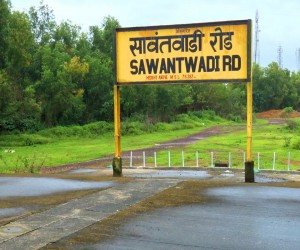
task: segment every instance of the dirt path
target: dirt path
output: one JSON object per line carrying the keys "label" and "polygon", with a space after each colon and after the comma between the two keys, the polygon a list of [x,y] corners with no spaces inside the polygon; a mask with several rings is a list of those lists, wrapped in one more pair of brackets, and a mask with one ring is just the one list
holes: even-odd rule
{"label": "dirt path", "polygon": [[[244,125],[224,125],[220,126],[214,126],[197,133],[191,135],[183,138],[176,139],[161,143],[154,145],[156,146],[135,150],[122,151],[122,158],[125,159],[130,157],[130,153],[132,152],[134,158],[141,158],[144,151],[147,154],[153,154],[153,153],[168,149],[175,149],[177,148],[182,149],[186,146],[197,142],[198,141],[203,140],[207,138],[212,136],[216,136],[226,134],[245,129]],[[58,172],[85,167],[96,167],[102,166],[104,167],[110,165],[113,157],[113,154],[105,157],[85,162],[73,163],[55,167],[45,168],[40,171],[43,173],[53,173]]]}
{"label": "dirt path", "polygon": [[[176,139],[161,143],[154,145],[156,146],[135,150],[122,151],[122,158],[125,160],[129,158],[132,151],[134,159],[141,159],[144,151],[146,155],[153,155],[153,153],[168,149],[183,149],[188,145],[192,144],[210,137],[215,136],[222,135],[247,129],[245,125],[222,125],[220,126],[214,126],[197,133],[191,135],[183,138]],[[113,155],[108,155],[108,156],[97,159],[84,162],[75,163],[67,164],[59,166],[44,168],[41,171],[41,173],[55,173],[75,169],[86,167],[105,167],[111,164]],[[286,123],[286,120],[281,118],[274,118],[270,119],[265,119],[269,121],[267,124],[257,125],[253,126],[259,126],[278,125]]]}

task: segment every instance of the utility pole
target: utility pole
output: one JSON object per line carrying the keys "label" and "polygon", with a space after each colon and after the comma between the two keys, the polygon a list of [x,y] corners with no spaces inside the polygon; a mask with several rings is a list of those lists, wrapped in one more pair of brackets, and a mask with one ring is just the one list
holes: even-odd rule
{"label": "utility pole", "polygon": [[300,48],[299,48],[297,49],[296,50],[296,59],[297,69],[299,72],[300,68]]}
{"label": "utility pole", "polygon": [[258,10],[256,10],[255,21],[255,47],[254,62],[258,64],[260,63],[260,57],[259,40],[259,35],[260,31],[259,24],[259,15]]}
{"label": "utility pole", "polygon": [[283,62],[282,55],[282,50],[283,52],[282,47],[283,46],[279,45],[278,49],[277,53],[278,51],[278,64],[280,68],[283,68],[283,63],[282,60]]}

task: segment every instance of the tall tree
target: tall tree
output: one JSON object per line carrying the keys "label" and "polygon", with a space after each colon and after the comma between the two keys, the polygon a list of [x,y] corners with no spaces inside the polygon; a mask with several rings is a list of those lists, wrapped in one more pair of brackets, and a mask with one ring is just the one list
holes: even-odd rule
{"label": "tall tree", "polygon": [[51,41],[56,24],[55,19],[55,17],[52,9],[41,0],[39,8],[31,7],[29,11],[29,15],[32,29],[35,39],[35,41],[41,45],[45,44]]}
{"label": "tall tree", "polygon": [[[9,18],[9,32],[7,36],[8,45],[7,54],[8,58],[7,59],[7,69],[10,73],[10,75],[14,77],[15,80],[22,81],[24,78],[25,71],[31,63],[31,54],[34,42],[32,33],[31,32],[30,25],[28,17],[25,13],[14,11]],[[22,79],[17,79],[18,76]]]}
{"label": "tall tree", "polygon": [[103,29],[103,46],[104,44],[103,52],[110,56],[112,59],[113,57],[113,52],[114,48],[113,47],[114,33],[115,29],[120,27],[118,20],[110,16],[104,18]]}
{"label": "tall tree", "polygon": [[65,22],[67,21],[63,22],[55,28],[54,35],[53,34],[54,43],[60,42],[65,45],[66,50],[71,53],[76,47],[76,45],[80,35],[80,27],[76,25],[72,25],[69,21]]}
{"label": "tall tree", "polygon": [[11,4],[9,0],[0,0],[0,69],[4,68],[6,65],[7,54],[8,44],[7,38],[9,30],[9,18],[10,14]]}

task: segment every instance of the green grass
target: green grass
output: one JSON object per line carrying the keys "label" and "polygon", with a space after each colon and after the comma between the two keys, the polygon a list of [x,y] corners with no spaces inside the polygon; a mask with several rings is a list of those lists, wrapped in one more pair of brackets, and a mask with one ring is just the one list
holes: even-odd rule
{"label": "green grass", "polygon": [[[114,147],[113,124],[101,122],[83,126],[59,127],[41,131],[33,134],[0,135],[0,173],[25,172],[38,172],[40,167],[48,167],[61,165],[69,163],[80,162],[100,158],[114,153]],[[235,124],[215,117],[205,118],[200,118],[193,115],[181,115],[174,123],[145,124],[134,122],[122,122],[122,151],[140,149],[154,146],[155,144],[187,136],[205,129],[214,125]],[[273,155],[276,151],[276,169],[287,170],[287,158],[289,151],[291,155],[291,170],[300,170],[300,126],[293,124],[289,129],[286,125],[255,126],[253,130],[253,158],[257,169],[257,154],[260,153],[260,169],[273,169]],[[211,166],[211,151],[214,155],[214,162],[228,162],[229,152],[231,156],[231,167],[242,168],[247,140],[245,130],[223,135],[211,137],[188,146],[171,151],[171,166],[182,166],[182,149],[185,157],[184,166],[196,166],[196,159],[195,155],[197,150],[199,157],[198,166]],[[168,166],[168,150],[157,152],[157,166]],[[147,166],[154,166],[153,154],[147,156]],[[124,165],[129,165],[129,160],[123,159]],[[300,120],[294,119],[292,120],[300,124]],[[133,164],[142,165],[142,161]],[[256,123],[263,125],[265,121]],[[14,150],[8,153],[7,150]]]}
{"label": "green grass", "polygon": [[[100,158],[114,153],[114,146],[113,125],[105,122],[102,122],[83,126],[60,127],[44,130],[34,134],[0,135],[0,173],[27,172],[36,172],[42,167],[58,166],[69,163],[80,162]],[[146,124],[134,122],[124,122],[122,129],[124,135],[121,139],[123,151],[139,149],[154,146],[155,144],[182,137],[187,136],[213,125],[229,123],[221,118],[215,117],[211,120],[203,119],[189,115],[180,115],[176,121],[172,123]],[[12,153],[5,151],[13,149]]]}
{"label": "green grass", "polygon": [[[286,128],[286,125],[278,125],[276,126],[262,126],[254,127],[253,132],[253,159],[255,162],[255,168],[258,168],[258,152],[260,156],[259,169],[273,169],[273,162],[274,152],[276,152],[275,170],[288,170],[288,154],[291,154],[290,170],[300,170],[300,133],[297,131],[291,131]],[[229,163],[229,156],[230,158],[231,167],[236,168],[243,168],[244,154],[246,150],[247,142],[246,131],[244,130],[224,135],[211,137],[183,148],[170,151],[171,155],[171,166],[182,167],[182,151],[184,151],[184,165],[195,167],[196,165],[196,150],[199,157],[198,162],[199,166],[211,166],[211,152],[213,152],[214,159],[214,163],[217,162]],[[157,166],[168,166],[168,150],[157,153]],[[151,156],[147,158],[147,163],[154,165],[154,157]]]}

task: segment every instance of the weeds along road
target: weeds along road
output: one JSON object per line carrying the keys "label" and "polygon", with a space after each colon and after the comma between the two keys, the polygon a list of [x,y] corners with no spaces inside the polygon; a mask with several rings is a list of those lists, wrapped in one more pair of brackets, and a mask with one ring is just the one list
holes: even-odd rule
{"label": "weeds along road", "polygon": [[[170,149],[182,148],[187,145],[195,143],[198,141],[211,137],[230,133],[246,129],[245,125],[222,125],[220,126],[214,126],[206,129],[199,132],[186,137],[172,140],[154,145],[156,146],[136,150],[132,150],[133,155],[142,155],[143,152],[148,153],[158,152],[163,150]],[[102,166],[103,167],[110,165],[113,157],[113,154],[105,157],[98,159],[83,162],[68,164],[47,168],[41,170],[42,173],[52,173],[57,172],[84,167]],[[131,150],[127,151],[122,151],[122,158],[129,158]]]}
{"label": "weeds along road", "polygon": [[[130,153],[133,152],[133,158],[140,158],[144,151],[147,155],[149,154],[153,155],[153,152],[157,152],[168,149],[174,149],[183,148],[188,145],[195,143],[198,141],[206,139],[210,137],[215,136],[227,134],[238,131],[246,130],[246,125],[221,125],[219,126],[215,126],[205,129],[200,132],[193,134],[189,136],[157,144],[155,146],[141,149],[124,151],[122,153],[122,158],[127,159],[130,157]],[[97,159],[84,162],[73,163],[64,165],[44,168],[40,171],[43,173],[53,173],[58,172],[85,167],[106,167],[111,164],[112,159],[114,155],[108,155],[108,156]],[[280,118],[269,118],[265,119],[269,122],[265,124],[254,125],[254,127],[259,127],[285,124],[287,120]]]}

